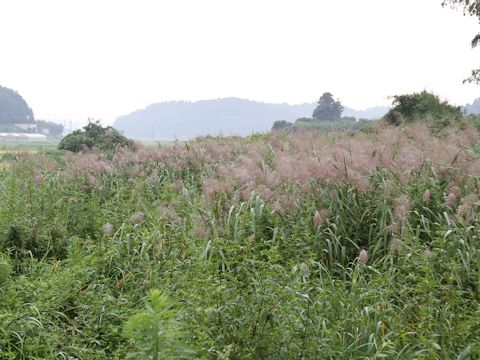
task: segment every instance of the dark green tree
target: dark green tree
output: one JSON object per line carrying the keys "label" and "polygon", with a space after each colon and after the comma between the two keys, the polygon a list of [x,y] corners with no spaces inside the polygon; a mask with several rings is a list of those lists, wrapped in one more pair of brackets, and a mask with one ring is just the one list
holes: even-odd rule
{"label": "dark green tree", "polygon": [[[477,17],[480,22],[480,0],[443,0],[442,6],[449,6],[452,8],[462,8],[465,15],[467,14],[471,16]],[[480,85],[480,68],[472,70],[470,77],[464,80],[464,82],[475,83]],[[480,32],[472,39],[471,44],[472,48],[474,48],[480,44]]]}
{"label": "dark green tree", "polygon": [[315,109],[312,115],[312,117],[318,120],[335,120],[340,119],[341,115],[343,111],[343,107],[339,100],[335,101],[332,94],[327,92],[321,96]]}
{"label": "dark green tree", "polygon": [[32,109],[31,109],[26,102],[16,91],[0,86],[0,124],[6,125],[7,124],[33,124],[35,120]]}
{"label": "dark green tree", "polygon": [[98,121],[96,122],[91,122],[82,129],[74,131],[73,133],[69,134],[62,139],[57,148],[61,150],[66,150],[74,152],[78,152],[84,148],[97,148],[104,151],[113,151],[117,145],[123,146],[127,146],[131,144],[130,141],[111,126],[106,127],[102,127]]}

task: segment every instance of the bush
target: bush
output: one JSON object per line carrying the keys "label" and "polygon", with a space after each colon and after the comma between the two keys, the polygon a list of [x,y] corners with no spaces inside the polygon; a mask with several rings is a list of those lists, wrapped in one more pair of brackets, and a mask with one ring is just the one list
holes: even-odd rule
{"label": "bush", "polygon": [[314,118],[303,118],[297,119],[293,125],[289,130],[314,130],[327,132],[336,131],[354,132],[361,129],[364,126],[370,122],[368,120],[362,119],[358,121],[353,117],[344,117],[334,120],[318,120]]}
{"label": "bush", "polygon": [[112,127],[111,126],[103,127],[97,122],[91,122],[81,130],[77,130],[63,138],[57,148],[61,150],[66,150],[74,152],[79,152],[83,147],[90,148],[94,147],[104,151],[112,151],[117,145],[126,146],[130,144],[129,140]]}
{"label": "bush", "polygon": [[397,126],[403,123],[404,122],[404,118],[402,114],[398,111],[390,110],[384,117],[385,120],[391,125]]}
{"label": "bush", "polygon": [[462,118],[460,107],[456,107],[450,104],[446,101],[441,101],[437,95],[425,91],[421,91],[423,92],[410,94],[394,96],[394,100],[392,104],[392,109],[385,115],[384,119],[391,125],[398,125],[404,122],[412,122],[416,120],[424,119],[428,118],[447,125],[450,123],[450,120],[458,120]]}
{"label": "bush", "polygon": [[280,121],[275,121],[272,128],[272,131],[283,131],[288,130],[292,128],[293,124],[287,121],[283,120],[278,120]]}

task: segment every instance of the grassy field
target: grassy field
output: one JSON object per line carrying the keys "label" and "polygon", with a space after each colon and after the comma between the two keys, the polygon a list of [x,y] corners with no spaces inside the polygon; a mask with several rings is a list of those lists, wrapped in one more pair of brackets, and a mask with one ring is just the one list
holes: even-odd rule
{"label": "grassy field", "polygon": [[32,141],[27,142],[21,141],[0,141],[0,153],[15,151],[20,152],[37,151],[41,149],[51,150],[56,148],[60,140],[51,139],[46,141],[38,141],[40,142]]}
{"label": "grassy field", "polygon": [[22,151],[0,171],[0,359],[150,359],[173,358],[226,359],[472,359],[480,358],[480,258],[478,196],[480,181],[479,134],[474,127],[450,128],[439,131],[420,124],[403,127],[373,127],[356,135],[308,133],[255,135],[245,138],[208,138],[165,146],[148,146],[133,150],[123,149],[108,155],[97,152],[66,154],[50,151]]}
{"label": "grassy field", "polygon": [[10,168],[17,160],[20,157],[27,154],[33,154],[49,152],[55,151],[58,144],[59,140],[52,140],[37,142],[6,141],[0,141],[0,170]]}

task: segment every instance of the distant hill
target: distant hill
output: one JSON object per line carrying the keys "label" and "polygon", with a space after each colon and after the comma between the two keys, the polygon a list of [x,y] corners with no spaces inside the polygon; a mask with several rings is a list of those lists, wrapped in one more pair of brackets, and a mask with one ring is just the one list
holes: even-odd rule
{"label": "distant hill", "polygon": [[390,109],[390,107],[384,106],[377,106],[375,107],[369,108],[365,110],[356,110],[346,107],[343,112],[341,116],[348,117],[354,117],[358,119],[367,119],[369,120],[378,119],[384,116]]}
{"label": "distant hill", "polygon": [[[127,115],[117,118],[113,126],[121,131],[128,137],[140,139],[185,139],[205,135],[248,135],[254,132],[265,132],[270,130],[274,122],[278,120],[294,121],[299,118],[311,116],[316,105],[315,103],[308,103],[297,105],[264,103],[236,98],[226,98],[222,99],[208,100],[195,102],[175,101],[153,104],[144,109],[135,111]],[[387,112],[389,108],[377,107],[359,112],[348,108],[344,109],[344,115],[362,118],[371,119],[380,117]]]}
{"label": "distant hill", "polygon": [[467,104],[465,108],[467,114],[480,114],[480,98],[476,98],[472,104]]}
{"label": "distant hill", "polygon": [[24,99],[15,91],[5,87],[0,86],[0,125],[23,124],[33,124],[35,121],[32,109],[28,105]]}

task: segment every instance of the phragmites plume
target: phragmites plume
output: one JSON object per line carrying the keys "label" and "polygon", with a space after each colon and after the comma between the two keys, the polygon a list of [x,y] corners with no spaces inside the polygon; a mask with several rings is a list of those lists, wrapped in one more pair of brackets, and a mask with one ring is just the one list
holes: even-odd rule
{"label": "phragmites plume", "polygon": [[97,181],[95,176],[88,174],[86,180],[86,184],[88,187],[95,188],[97,185]]}
{"label": "phragmites plume", "polygon": [[450,187],[448,191],[447,200],[446,202],[448,207],[454,207],[456,204],[461,194],[461,190],[457,185]]}
{"label": "phragmites plume", "polygon": [[298,267],[299,270],[304,273],[308,273],[309,269],[308,265],[303,262],[299,264]]}
{"label": "phragmites plume", "polygon": [[195,227],[194,236],[197,238],[202,239],[206,239],[210,236],[209,232],[205,226],[205,224],[203,219],[201,216],[197,216],[195,219],[194,224],[195,222]]}
{"label": "phragmites plume", "polygon": [[319,229],[324,223],[328,217],[329,216],[329,212],[327,209],[323,209],[319,211],[317,210],[314,215],[314,225],[316,230],[318,231]]}
{"label": "phragmites plume", "polygon": [[36,175],[35,178],[35,186],[37,186],[37,187],[43,182],[43,178],[42,175],[38,174],[40,175]]}
{"label": "phragmites plume", "polygon": [[408,221],[412,205],[411,199],[407,196],[405,194],[394,200],[395,206],[394,212],[395,216],[395,217],[398,222],[403,225]]}
{"label": "phragmites plume", "polygon": [[231,193],[233,189],[231,183],[225,180],[226,181],[220,181],[214,178],[212,179],[207,179],[203,182],[202,187],[203,193],[208,199],[212,199],[216,194],[225,193]]}
{"label": "phragmites plume", "polygon": [[388,236],[391,236],[400,230],[401,227],[400,226],[398,223],[392,223],[386,227],[386,231]]}
{"label": "phragmites plume", "polygon": [[102,229],[102,233],[107,236],[109,236],[113,234],[113,225],[109,223],[107,223],[103,225]]}
{"label": "phragmites plume", "polygon": [[447,199],[446,203],[449,208],[454,207],[457,201],[457,195],[455,193],[451,192],[450,192],[447,197]]}
{"label": "phragmites plume", "polygon": [[196,228],[194,234],[195,237],[201,239],[207,239],[209,236],[209,232],[203,227],[198,227],[200,228]]}
{"label": "phragmites plume", "polygon": [[131,215],[130,220],[131,223],[135,225],[141,223],[144,217],[144,213],[142,212],[135,212],[135,213]]}
{"label": "phragmites plume", "polygon": [[461,195],[462,190],[458,186],[454,185],[449,188],[449,193],[451,193],[455,194],[457,198]]}
{"label": "phragmites plume", "polygon": [[363,266],[366,266],[368,262],[368,252],[364,249],[362,249],[359,254],[358,259],[359,264]]}
{"label": "phragmites plume", "polygon": [[423,201],[424,205],[429,206],[431,203],[431,193],[429,189],[425,190],[425,191],[423,195]]}
{"label": "phragmites plume", "polygon": [[424,251],[423,254],[426,259],[430,261],[432,260],[434,256],[433,252],[428,249]]}
{"label": "phragmites plume", "polygon": [[402,240],[397,238],[393,238],[390,242],[389,241],[388,248],[391,253],[395,253],[397,254],[401,252],[405,249],[405,244]]}
{"label": "phragmites plume", "polygon": [[475,220],[477,212],[478,204],[478,196],[475,194],[470,194],[462,199],[461,201],[461,205],[459,207],[457,211],[457,215],[468,223],[473,224]]}

